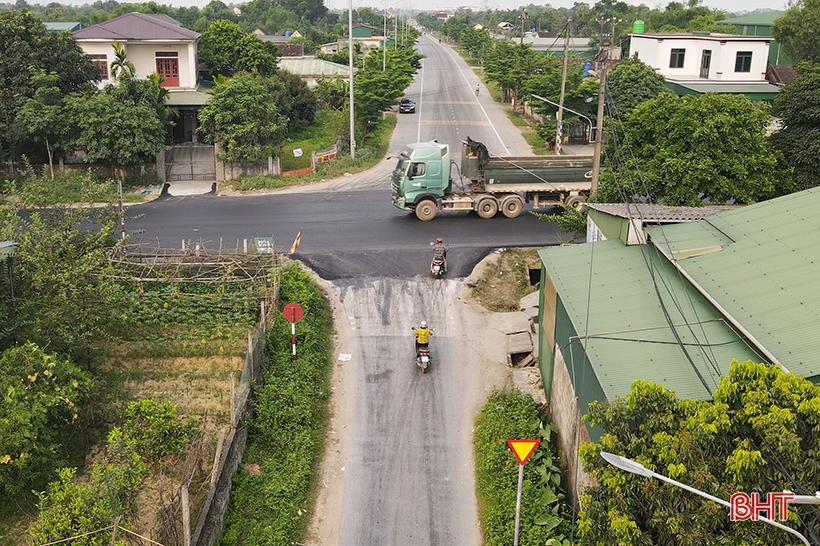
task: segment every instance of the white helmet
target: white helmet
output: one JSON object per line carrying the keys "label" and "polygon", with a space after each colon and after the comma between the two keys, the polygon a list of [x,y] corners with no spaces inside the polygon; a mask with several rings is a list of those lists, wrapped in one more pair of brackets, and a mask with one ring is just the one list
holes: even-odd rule
{"label": "white helmet", "polygon": [[427,322],[423,320],[422,322],[421,320],[420,327],[422,328],[426,328],[427,326]]}

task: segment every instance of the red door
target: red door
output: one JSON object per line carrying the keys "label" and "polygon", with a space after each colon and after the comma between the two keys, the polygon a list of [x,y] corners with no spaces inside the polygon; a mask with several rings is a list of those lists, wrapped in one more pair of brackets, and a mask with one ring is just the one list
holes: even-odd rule
{"label": "red door", "polygon": [[175,87],[179,86],[179,67],[178,58],[166,58],[160,57],[156,59],[156,65],[157,73],[164,78],[161,86],[168,87]]}

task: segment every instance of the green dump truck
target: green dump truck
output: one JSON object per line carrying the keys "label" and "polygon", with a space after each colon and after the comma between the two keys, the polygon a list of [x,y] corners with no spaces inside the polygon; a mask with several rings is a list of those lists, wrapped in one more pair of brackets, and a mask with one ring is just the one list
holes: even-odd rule
{"label": "green dump truck", "polygon": [[552,206],[562,203],[578,208],[584,205],[590,192],[593,161],[593,156],[491,157],[483,144],[468,138],[464,143],[459,176],[453,181],[449,145],[434,141],[408,144],[398,157],[398,162],[392,174],[392,203],[399,209],[411,211],[422,221],[432,220],[440,210],[459,212],[475,211],[482,218],[491,218],[500,212],[509,218],[515,218],[523,212],[526,203],[532,203],[534,209],[544,206]]}

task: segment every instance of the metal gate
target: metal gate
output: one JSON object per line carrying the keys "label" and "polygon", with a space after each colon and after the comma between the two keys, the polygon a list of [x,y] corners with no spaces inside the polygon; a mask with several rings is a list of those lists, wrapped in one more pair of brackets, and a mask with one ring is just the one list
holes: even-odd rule
{"label": "metal gate", "polygon": [[215,146],[200,143],[188,142],[172,146],[166,154],[166,181],[199,180],[216,180]]}

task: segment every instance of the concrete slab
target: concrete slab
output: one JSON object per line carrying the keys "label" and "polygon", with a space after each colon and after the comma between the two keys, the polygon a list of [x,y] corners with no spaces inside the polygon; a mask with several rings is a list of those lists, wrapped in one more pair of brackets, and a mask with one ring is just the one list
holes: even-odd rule
{"label": "concrete slab", "polygon": [[529,331],[530,327],[529,318],[527,314],[522,312],[508,312],[506,313],[495,313],[493,319],[496,323],[498,329],[506,333]]}
{"label": "concrete slab", "polygon": [[519,354],[532,352],[533,347],[532,340],[529,331],[521,331],[523,332],[507,333],[507,350],[508,354]]}
{"label": "concrete slab", "polygon": [[537,291],[524,296],[520,301],[520,309],[525,310],[531,308],[537,309],[539,304],[539,292]]}
{"label": "concrete slab", "polygon": [[217,182],[214,180],[193,180],[191,181],[175,181],[167,183],[162,194],[177,197],[182,196],[199,195],[215,193],[217,188]]}

